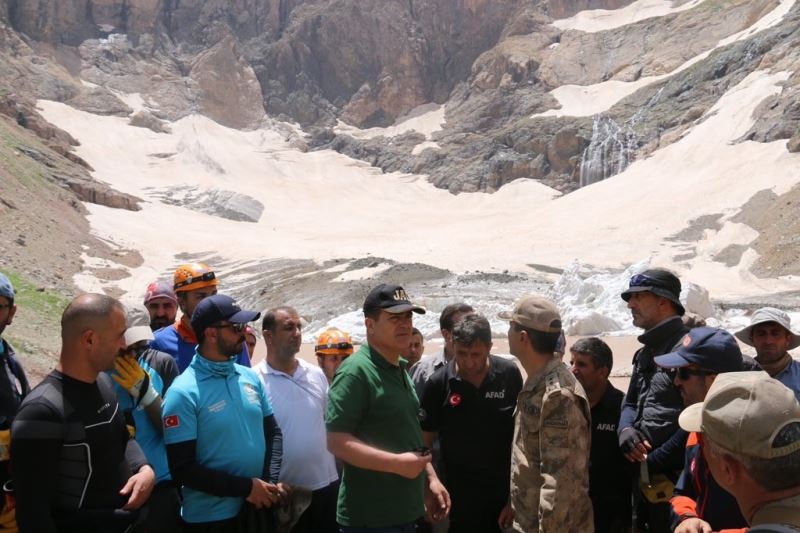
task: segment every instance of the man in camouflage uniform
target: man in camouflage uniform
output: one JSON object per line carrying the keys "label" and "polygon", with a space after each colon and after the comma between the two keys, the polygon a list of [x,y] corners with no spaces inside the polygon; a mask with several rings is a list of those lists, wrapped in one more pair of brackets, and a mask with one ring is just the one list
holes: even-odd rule
{"label": "man in camouflage uniform", "polygon": [[510,322],[508,334],[510,352],[518,358],[528,377],[518,398],[512,454],[510,509],[505,509],[500,518],[501,526],[522,533],[544,532],[589,533],[593,532],[593,514],[588,492],[588,465],[590,445],[590,408],[587,396],[568,368],[554,353],[561,333],[561,320],[557,308],[549,300],[533,295],[522,296],[511,312],[501,313],[500,317]]}

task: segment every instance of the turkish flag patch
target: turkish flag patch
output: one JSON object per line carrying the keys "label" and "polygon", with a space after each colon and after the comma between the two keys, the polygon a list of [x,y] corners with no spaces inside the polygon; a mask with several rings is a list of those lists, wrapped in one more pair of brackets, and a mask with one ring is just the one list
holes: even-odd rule
{"label": "turkish flag patch", "polygon": [[455,407],[461,404],[462,400],[462,399],[461,395],[457,393],[453,393],[449,398],[449,402],[451,406]]}
{"label": "turkish flag patch", "polygon": [[164,429],[168,429],[178,427],[180,424],[178,415],[171,415],[163,418]]}

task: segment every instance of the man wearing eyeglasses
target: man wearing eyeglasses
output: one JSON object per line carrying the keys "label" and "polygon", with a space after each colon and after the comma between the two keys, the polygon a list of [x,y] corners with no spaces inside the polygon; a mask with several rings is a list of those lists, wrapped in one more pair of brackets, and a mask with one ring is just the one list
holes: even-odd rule
{"label": "man wearing eyeglasses", "polygon": [[186,532],[199,531],[206,533],[233,531],[245,500],[259,509],[286,502],[287,488],[278,482],[282,452],[282,436],[263,385],[254,371],[234,362],[243,347],[245,324],[259,318],[261,313],[244,310],[229,296],[213,295],[200,302],[192,316],[191,326],[199,338],[196,353],[187,370],[175,379],[163,406],[163,427],[169,465],[173,478],[182,486],[183,499],[181,512]]}
{"label": "man wearing eyeglasses", "polygon": [[277,422],[281,428],[285,445],[279,480],[293,486],[300,486],[312,490],[310,505],[300,517],[297,524],[292,528],[292,533],[338,533],[336,518],[336,508],[338,491],[338,476],[333,455],[327,450],[324,414],[328,391],[328,381],[320,368],[296,357],[302,342],[302,321],[296,310],[288,305],[266,310],[262,323],[262,331],[267,350],[267,358],[254,368],[263,383],[274,411]]}
{"label": "man wearing eyeglasses", "polygon": [[[696,433],[690,433],[687,441],[684,468],[675,487],[674,494],[670,501],[672,527],[675,533],[701,533],[746,527],[747,523],[741,513],[734,497],[718,485],[711,474],[703,453],[703,444]],[[685,407],[703,402],[718,374],[741,371],[743,358],[740,349],[733,336],[721,329],[702,327],[693,329],[685,336],[679,348],[674,352],[656,357],[655,361],[658,366],[667,370],[682,397]]]}
{"label": "man wearing eyeglasses", "polygon": [[[170,354],[175,358],[180,373],[188,367],[194,356],[197,343],[197,337],[191,326],[191,318],[195,309],[201,301],[210,296],[217,294],[218,280],[214,272],[208,265],[199,262],[180,265],[176,270],[173,277],[173,286],[182,315],[181,319],[169,326],[159,330],[154,334],[155,338],[151,343],[151,348]],[[249,367],[251,362],[247,352],[247,347],[243,346],[237,357],[236,363]]]}
{"label": "man wearing eyeglasses", "polygon": [[168,466],[162,426],[162,398],[178,374],[176,363],[169,354],[148,348],[148,342],[154,338],[149,323],[149,314],[147,308],[130,305],[127,309],[127,329],[125,333],[126,352],[115,359],[113,371],[110,375],[114,381],[120,409],[123,413],[132,435],[139,444],[155,472],[156,484],[149,500],[146,522],[147,531],[154,533],[168,533],[180,529],[180,505],[177,489],[172,480]]}
{"label": "man wearing eyeglasses", "polygon": [[[689,330],[682,321],[685,310],[680,300],[681,282],[673,273],[662,269],[650,269],[631,277],[628,289],[621,294],[631,312],[634,325],[646,330],[637,338],[644,346],[635,353],[629,387],[624,399],[618,429],[619,445],[628,460],[634,463],[647,462],[648,477],[660,473],[673,481],[681,467],[681,450],[684,443],[660,449],[678,430],[677,419],[683,404],[679,391],[665,372],[659,370],[653,357],[671,352]],[[647,500],[645,493],[637,492],[636,496],[642,503],[638,506],[640,526],[646,524],[651,532],[669,532],[669,505],[665,502]]]}

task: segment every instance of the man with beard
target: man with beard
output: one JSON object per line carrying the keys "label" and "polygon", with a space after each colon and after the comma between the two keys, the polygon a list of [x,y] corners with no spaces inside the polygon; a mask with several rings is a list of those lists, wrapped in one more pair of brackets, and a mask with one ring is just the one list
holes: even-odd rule
{"label": "man with beard", "polygon": [[155,476],[139,446],[130,436],[114,392],[113,381],[106,373],[127,348],[125,339],[126,325],[124,309],[117,300],[101,294],[84,294],[74,299],[64,310],[61,320],[62,346],[58,365],[23,401],[12,428],[12,470],[14,474],[18,524],[21,531],[42,532],[126,532],[137,519],[138,511],[146,502],[154,486]]}
{"label": "man with beard", "polygon": [[147,309],[150,319],[150,326],[152,331],[156,331],[160,329],[171,325],[175,322],[178,306],[178,300],[171,283],[164,281],[157,281],[149,284],[147,288],[143,303]]}
{"label": "man with beard", "polygon": [[756,349],[756,360],[760,366],[764,370],[773,378],[781,382],[795,393],[796,397],[800,400],[800,361],[794,360],[787,351],[800,347],[800,336],[792,330],[789,316],[784,312],[775,308],[765,307],[755,311],[751,318],[750,325],[736,333],[736,337],[745,344],[752,346]]}
{"label": "man with beard", "polygon": [[293,307],[283,306],[266,311],[262,324],[262,332],[267,350],[267,357],[255,369],[267,392],[285,443],[283,458],[279,479],[287,484],[312,490],[312,502],[292,529],[293,533],[337,533],[336,512],[336,500],[338,492],[338,476],[333,455],[327,450],[324,414],[328,391],[328,381],[320,368],[296,357],[302,341],[302,320]]}
{"label": "man with beard", "polygon": [[[215,273],[207,264],[197,262],[180,265],[175,271],[173,278],[173,288],[177,296],[178,305],[182,312],[182,317],[177,322],[159,330],[154,334],[155,338],[150,345],[153,349],[167,353],[175,358],[180,373],[188,367],[194,356],[198,339],[191,325],[191,319],[198,304],[206,298],[217,293],[219,283]],[[237,356],[236,362],[244,366],[250,367],[250,361],[246,347],[243,343],[241,351]]]}
{"label": "man with beard", "polygon": [[[701,533],[746,527],[746,523],[740,512],[733,496],[719,486],[711,474],[704,455],[704,443],[700,441],[697,433],[690,433],[687,440],[684,467],[670,502],[672,509],[672,528],[675,533]],[[655,357],[655,363],[669,371],[686,407],[703,402],[710,388],[720,374],[741,371],[743,362],[741,351],[733,336],[723,330],[705,327],[691,329],[675,352]]]}
{"label": "man with beard", "polygon": [[244,310],[230,297],[223,295],[212,295],[200,302],[192,315],[191,328],[197,334],[198,346],[188,369],[176,379],[165,399],[163,410],[164,439],[167,446],[168,461],[173,478],[182,488],[183,499],[181,512],[187,532],[201,531],[205,533],[230,531],[236,526],[238,514],[245,500],[260,509],[285,501],[287,489],[278,482],[282,451],[282,437],[263,385],[253,370],[235,363],[236,355],[243,351],[245,324],[259,318],[261,313]]}

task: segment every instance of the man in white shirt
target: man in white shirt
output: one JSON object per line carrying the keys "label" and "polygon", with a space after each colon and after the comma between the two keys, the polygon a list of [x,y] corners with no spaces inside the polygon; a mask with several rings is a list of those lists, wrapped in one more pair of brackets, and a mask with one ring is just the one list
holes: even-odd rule
{"label": "man in white shirt", "polygon": [[327,449],[324,416],[328,392],[328,382],[322,370],[296,357],[301,345],[302,329],[301,319],[295,309],[286,306],[269,309],[263,317],[262,331],[267,350],[267,357],[255,369],[266,389],[284,440],[284,454],[279,480],[292,486],[308,488],[312,491],[312,502],[293,528],[291,533],[337,533],[336,508],[338,492],[338,478],[334,457]]}

